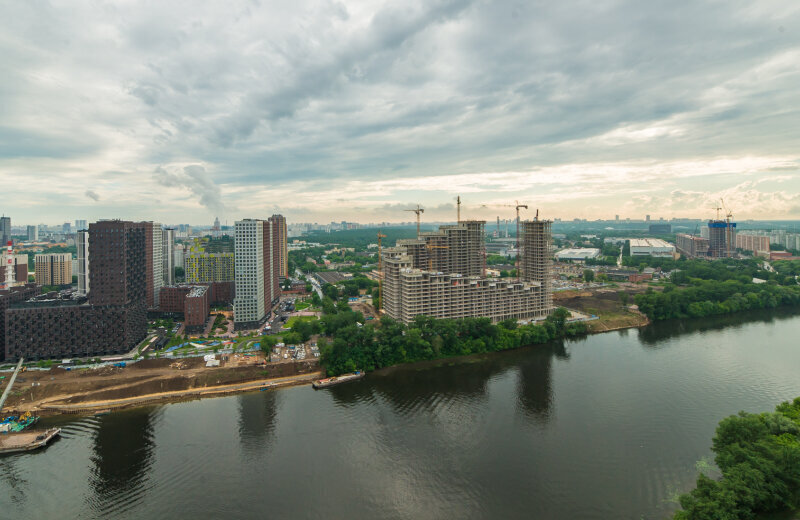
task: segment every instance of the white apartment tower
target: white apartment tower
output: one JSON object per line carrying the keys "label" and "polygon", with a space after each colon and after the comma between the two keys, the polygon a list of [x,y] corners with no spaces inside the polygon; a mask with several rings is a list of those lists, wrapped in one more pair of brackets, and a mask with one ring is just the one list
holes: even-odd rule
{"label": "white apartment tower", "polygon": [[77,280],[78,293],[82,295],[87,295],[90,289],[89,276],[89,233],[87,229],[82,229],[77,232],[76,237],[77,259]]}
{"label": "white apartment tower", "polygon": [[234,323],[236,328],[254,328],[262,321],[266,314],[265,303],[264,231],[265,222],[261,220],[247,219],[235,222],[235,243],[234,247],[235,267],[234,275],[236,291],[234,301]]}
{"label": "white apartment tower", "polygon": [[172,228],[164,228],[162,231],[163,246],[162,244],[163,271],[163,282],[165,286],[170,285],[174,285],[175,281],[174,275],[175,267],[175,252],[174,248],[175,240],[175,230]]}

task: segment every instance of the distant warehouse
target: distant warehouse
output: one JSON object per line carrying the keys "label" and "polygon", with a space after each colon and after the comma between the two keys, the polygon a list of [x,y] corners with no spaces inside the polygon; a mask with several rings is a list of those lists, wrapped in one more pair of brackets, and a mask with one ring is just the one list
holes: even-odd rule
{"label": "distant warehouse", "polygon": [[594,248],[571,248],[558,251],[555,255],[556,260],[561,261],[574,261],[583,262],[589,259],[597,258],[600,254],[600,249]]}
{"label": "distant warehouse", "polygon": [[675,246],[661,239],[643,238],[645,239],[630,239],[630,253],[632,257],[641,256],[661,257],[670,258],[674,258],[676,251]]}

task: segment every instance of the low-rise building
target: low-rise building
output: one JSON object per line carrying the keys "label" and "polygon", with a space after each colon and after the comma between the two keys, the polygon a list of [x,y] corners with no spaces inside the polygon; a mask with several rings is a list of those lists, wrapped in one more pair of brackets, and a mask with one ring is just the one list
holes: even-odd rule
{"label": "low-rise building", "polygon": [[555,252],[555,258],[559,261],[563,261],[584,262],[588,259],[593,259],[600,256],[600,249],[594,248],[570,248]]}
{"label": "low-rise building", "polygon": [[181,285],[179,286],[166,286],[161,289],[160,296],[159,311],[163,313],[182,315],[184,320],[184,324],[187,331],[192,332],[202,330],[208,318],[210,309],[210,291],[207,285]]}
{"label": "low-rise building", "polygon": [[676,235],[676,247],[677,251],[689,257],[703,257],[708,256],[709,248],[710,246],[708,238],[680,233]]}
{"label": "low-rise building", "polygon": [[661,239],[644,238],[642,239],[630,239],[630,255],[635,257],[638,256],[645,256],[669,258],[674,258],[676,251],[675,246]]}

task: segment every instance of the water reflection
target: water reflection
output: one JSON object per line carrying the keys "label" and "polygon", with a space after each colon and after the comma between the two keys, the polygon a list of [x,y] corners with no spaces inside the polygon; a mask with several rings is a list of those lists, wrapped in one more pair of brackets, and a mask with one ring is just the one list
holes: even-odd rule
{"label": "water reflection", "polygon": [[279,392],[271,391],[238,395],[239,421],[239,437],[242,447],[249,451],[260,451],[269,446],[274,434],[277,421],[277,412]]}
{"label": "water reflection", "polygon": [[800,315],[797,309],[786,308],[781,309],[757,310],[727,315],[693,319],[660,321],[639,329],[639,341],[647,347],[656,347],[661,348],[670,345],[663,340],[699,332],[708,332],[726,329],[740,329],[750,323],[771,323],[791,319]]}
{"label": "water reflection", "polygon": [[518,371],[517,394],[517,400],[525,416],[541,424],[547,423],[551,417],[553,405],[552,370],[552,361],[554,357],[560,359],[569,359],[569,354],[563,341],[550,344],[533,347],[526,349],[525,356],[517,360]]}
{"label": "water reflection", "polygon": [[[22,475],[18,463],[22,462],[22,457],[18,455],[0,456],[0,482],[10,490],[9,496],[3,498],[9,499],[16,504],[25,504],[25,489],[29,483]],[[38,454],[25,454],[29,456],[34,455],[39,455]],[[0,511],[2,511],[2,506],[0,506]]]}
{"label": "water reflection", "polygon": [[124,412],[120,412],[101,417],[93,439],[91,462],[94,466],[90,475],[90,487],[94,494],[88,499],[90,508],[107,515],[113,510],[119,512],[129,508],[141,499],[153,460],[154,440],[154,421],[158,408],[144,408]]}

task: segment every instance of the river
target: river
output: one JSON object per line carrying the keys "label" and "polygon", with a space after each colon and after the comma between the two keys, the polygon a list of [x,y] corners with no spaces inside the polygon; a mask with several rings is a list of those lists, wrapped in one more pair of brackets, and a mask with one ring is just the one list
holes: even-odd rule
{"label": "river", "polygon": [[5,518],[400,518],[405,519],[456,518],[631,519],[666,518],[676,507],[674,493],[691,489],[697,474],[696,462],[709,459],[711,438],[719,420],[740,410],[765,411],[800,394],[800,315],[786,311],[701,321],[661,323],[642,329],[608,333],[555,345],[531,347],[503,353],[393,368],[343,386],[315,392],[308,386],[135,409],[99,417],[43,419],[43,426],[61,425],[64,437],[42,452],[0,458],[0,517]]}

